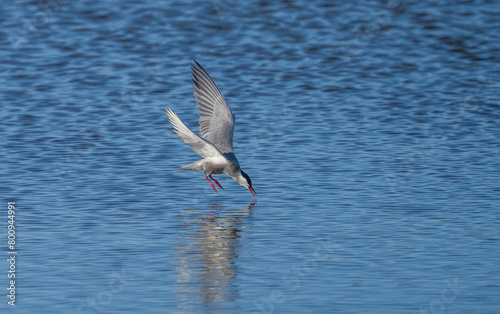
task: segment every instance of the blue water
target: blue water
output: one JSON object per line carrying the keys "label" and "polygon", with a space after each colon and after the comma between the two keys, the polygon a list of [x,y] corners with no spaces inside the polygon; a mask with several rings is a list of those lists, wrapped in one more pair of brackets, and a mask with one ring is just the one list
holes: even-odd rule
{"label": "blue water", "polygon": [[[444,1],[248,1],[226,0],[202,1],[5,1],[0,12],[1,50],[0,170],[2,250],[7,252],[7,201],[16,202],[16,313],[498,313],[500,309],[500,123],[500,3],[495,0],[455,3]],[[197,131],[197,113],[191,86],[190,62],[195,57],[216,80],[236,116],[235,151],[245,172],[251,177],[258,196],[256,204],[251,194],[228,177],[215,176],[226,189],[215,194],[201,172],[172,170],[199,158],[172,131],[163,109],[170,106],[190,128]],[[0,282],[6,294],[8,263],[4,258],[0,265]],[[6,296],[0,304],[0,312],[11,310]]]}

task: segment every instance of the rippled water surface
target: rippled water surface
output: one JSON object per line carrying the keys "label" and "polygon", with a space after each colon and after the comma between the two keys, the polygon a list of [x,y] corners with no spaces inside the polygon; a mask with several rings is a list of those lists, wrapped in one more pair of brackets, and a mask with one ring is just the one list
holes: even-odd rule
{"label": "rippled water surface", "polygon": [[[0,12],[1,70],[0,188],[3,201],[2,246],[7,252],[7,201],[16,202],[17,278],[16,313],[493,313],[500,311],[500,196],[500,53],[500,3],[496,1],[453,2],[449,1],[168,1],[48,1],[5,1]],[[190,61],[195,57],[216,80],[236,116],[235,149],[243,169],[250,175],[258,195],[256,203],[250,193],[227,176],[215,176],[226,189],[215,194],[200,172],[172,170],[198,158],[172,131],[163,109],[170,106],[190,128],[197,131],[197,111],[191,87]],[[0,262],[0,283],[7,289],[9,264]],[[5,296],[0,306],[2,313],[10,309]]]}

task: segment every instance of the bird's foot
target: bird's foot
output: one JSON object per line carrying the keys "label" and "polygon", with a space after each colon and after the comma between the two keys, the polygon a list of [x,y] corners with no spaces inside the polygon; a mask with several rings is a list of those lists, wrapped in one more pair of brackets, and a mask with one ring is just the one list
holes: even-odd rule
{"label": "bird's foot", "polygon": [[[217,192],[216,188],[215,187],[211,181],[210,181],[208,176],[206,176],[206,180],[208,181],[215,192]],[[216,182],[218,181],[213,180]]]}
{"label": "bird's foot", "polygon": [[223,188],[219,182],[210,175],[209,177],[216,183],[219,188],[223,189]]}

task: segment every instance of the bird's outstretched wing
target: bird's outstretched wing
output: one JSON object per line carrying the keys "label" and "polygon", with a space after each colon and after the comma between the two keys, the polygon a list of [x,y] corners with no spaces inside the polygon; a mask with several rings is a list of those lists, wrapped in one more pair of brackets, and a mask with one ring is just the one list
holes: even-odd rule
{"label": "bird's outstretched wing", "polygon": [[233,153],[233,136],[235,116],[233,115],[220,90],[214,81],[201,65],[194,59],[195,64],[192,64],[192,70],[194,86],[193,86],[200,117],[199,121],[201,137],[213,144],[223,153]]}
{"label": "bird's outstretched wing", "polygon": [[221,152],[212,144],[206,140],[200,137],[194,133],[187,127],[183,123],[179,118],[170,108],[166,108],[166,113],[169,119],[173,126],[173,128],[177,135],[187,144],[198,154],[202,157],[222,156]]}

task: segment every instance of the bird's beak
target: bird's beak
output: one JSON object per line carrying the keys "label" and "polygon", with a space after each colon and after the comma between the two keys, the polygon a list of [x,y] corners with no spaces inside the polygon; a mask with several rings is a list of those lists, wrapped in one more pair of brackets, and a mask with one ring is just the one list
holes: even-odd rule
{"label": "bird's beak", "polygon": [[257,195],[254,189],[250,186],[248,188],[250,192],[251,192],[254,197],[258,196]]}

